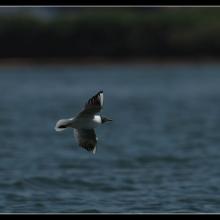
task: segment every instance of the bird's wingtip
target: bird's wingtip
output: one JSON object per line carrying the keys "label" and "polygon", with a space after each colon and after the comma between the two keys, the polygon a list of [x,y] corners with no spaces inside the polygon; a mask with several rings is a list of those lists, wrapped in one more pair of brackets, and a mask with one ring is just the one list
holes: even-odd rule
{"label": "bird's wingtip", "polygon": [[94,154],[96,154],[96,147],[95,147],[92,152]]}

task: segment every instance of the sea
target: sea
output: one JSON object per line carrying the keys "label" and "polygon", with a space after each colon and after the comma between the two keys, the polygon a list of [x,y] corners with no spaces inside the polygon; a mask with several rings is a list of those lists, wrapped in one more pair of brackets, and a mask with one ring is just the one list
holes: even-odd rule
{"label": "sea", "polygon": [[[220,213],[220,64],[193,63],[171,64],[119,64],[35,65],[12,65],[0,66],[0,213],[138,213]],[[62,132],[56,132],[54,128],[57,121],[62,118],[71,118],[78,114],[83,108],[88,99],[94,95],[100,90],[104,90],[104,107],[100,114],[112,118],[112,122],[103,124],[95,130],[98,138],[96,155],[78,146],[71,129],[67,129]]]}

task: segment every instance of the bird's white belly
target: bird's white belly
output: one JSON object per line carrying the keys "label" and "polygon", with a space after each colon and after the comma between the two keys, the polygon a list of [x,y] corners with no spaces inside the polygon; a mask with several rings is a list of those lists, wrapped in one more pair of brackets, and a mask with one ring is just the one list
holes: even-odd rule
{"label": "bird's white belly", "polygon": [[99,120],[100,115],[99,117],[95,116],[96,117],[89,119],[91,118],[77,118],[72,121],[71,126],[72,127],[78,129],[91,129],[95,128],[99,125],[101,124],[101,117]]}

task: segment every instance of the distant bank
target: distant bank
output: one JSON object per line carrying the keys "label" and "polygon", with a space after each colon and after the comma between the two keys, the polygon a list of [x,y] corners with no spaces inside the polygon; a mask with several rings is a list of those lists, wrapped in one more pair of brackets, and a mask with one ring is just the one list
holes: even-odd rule
{"label": "distant bank", "polygon": [[144,58],[140,59],[136,58],[130,59],[109,59],[97,58],[79,59],[75,59],[71,58],[67,59],[56,59],[52,58],[44,59],[20,58],[14,58],[0,59],[0,66],[11,66],[9,67],[18,66],[22,66],[43,65],[48,66],[46,65],[53,66],[66,66],[70,65],[71,66],[78,65],[82,66],[83,65],[100,65],[98,66],[107,65],[145,65],[172,65],[193,64],[220,64],[220,59],[216,58],[212,58],[208,57],[210,58],[206,58],[200,59],[202,58],[186,59],[174,59],[164,58],[154,59]]}
{"label": "distant bank", "polygon": [[17,57],[26,60],[32,59],[35,62],[54,59],[59,62],[66,59],[72,62],[78,62],[81,60],[92,63],[97,62],[106,62],[106,60],[112,60],[115,62],[130,61],[134,62],[146,60],[152,62],[159,60],[160,62],[189,60],[195,62],[199,60],[205,61],[220,58],[220,8],[168,8],[120,9],[106,8],[94,9],[89,8],[70,11],[66,10],[49,19],[43,17],[34,17],[27,8],[22,14],[12,15],[0,13],[0,59],[4,59],[8,58],[13,59]]}

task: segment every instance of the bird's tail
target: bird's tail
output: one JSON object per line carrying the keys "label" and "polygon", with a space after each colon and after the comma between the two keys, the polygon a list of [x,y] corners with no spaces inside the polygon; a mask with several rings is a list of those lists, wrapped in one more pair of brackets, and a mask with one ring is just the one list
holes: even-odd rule
{"label": "bird's tail", "polygon": [[69,127],[70,123],[71,123],[71,119],[62,119],[58,121],[55,126],[55,130],[58,131],[62,131]]}

